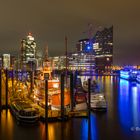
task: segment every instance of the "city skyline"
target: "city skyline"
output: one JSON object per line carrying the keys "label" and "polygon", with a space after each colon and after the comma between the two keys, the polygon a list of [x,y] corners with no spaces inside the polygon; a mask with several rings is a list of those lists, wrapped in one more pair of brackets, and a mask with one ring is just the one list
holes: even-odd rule
{"label": "city skyline", "polygon": [[65,45],[64,40],[66,34],[68,38],[68,50],[71,51],[75,48],[76,43],[79,39],[88,38],[88,34],[83,32],[88,31],[88,23],[91,23],[93,25],[94,33],[98,30],[113,25],[114,29],[114,64],[139,64],[140,59],[139,54],[140,49],[139,46],[139,33],[140,29],[139,26],[140,22],[139,15],[139,2],[135,1],[126,3],[119,0],[114,2],[110,0],[106,1],[107,2],[101,1],[90,1],[90,0],[86,2],[82,1],[72,1],[66,2],[62,0],[58,2],[52,1],[27,1],[21,2],[14,0],[11,2],[6,1],[2,2],[1,1],[0,10],[1,21],[0,26],[0,43],[1,41],[0,53],[6,53],[17,54],[20,49],[20,43],[23,38],[31,31],[35,38],[38,48],[43,52],[47,44],[49,48],[49,56],[62,55],[65,53],[64,50]]}

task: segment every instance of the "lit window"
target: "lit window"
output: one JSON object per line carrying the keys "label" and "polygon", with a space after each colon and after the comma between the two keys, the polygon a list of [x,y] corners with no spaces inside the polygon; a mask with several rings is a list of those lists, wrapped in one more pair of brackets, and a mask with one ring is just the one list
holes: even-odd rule
{"label": "lit window", "polygon": [[107,58],[107,62],[108,61],[111,59]]}

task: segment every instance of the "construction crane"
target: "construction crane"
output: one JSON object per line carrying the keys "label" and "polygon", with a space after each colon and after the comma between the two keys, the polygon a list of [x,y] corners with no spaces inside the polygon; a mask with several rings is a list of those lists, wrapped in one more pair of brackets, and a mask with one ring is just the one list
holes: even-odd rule
{"label": "construction crane", "polygon": [[82,33],[86,33],[90,42],[92,43],[93,41],[93,36],[96,31],[101,29],[102,27],[103,26],[98,26],[98,27],[93,29],[93,24],[92,23],[88,23],[88,27],[87,31],[86,31]]}
{"label": "construction crane", "polygon": [[88,23],[88,27],[87,31],[82,32],[85,33],[86,33],[88,37],[89,41],[91,41],[93,37],[93,25],[90,23]]}

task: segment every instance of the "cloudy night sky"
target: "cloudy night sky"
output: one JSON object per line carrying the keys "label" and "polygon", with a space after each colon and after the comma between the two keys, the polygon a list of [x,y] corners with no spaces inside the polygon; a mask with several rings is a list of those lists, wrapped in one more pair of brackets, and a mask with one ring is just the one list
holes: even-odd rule
{"label": "cloudy night sky", "polygon": [[88,37],[87,33],[83,33],[88,30],[88,23],[92,23],[94,31],[95,32],[100,28],[112,26],[113,24],[114,30],[114,64],[140,64],[140,0],[114,0],[53,0],[0,0],[0,54],[5,53],[17,54],[19,52],[21,39],[25,38],[28,32],[32,32],[35,39],[40,52],[43,52],[46,45],[48,45],[49,49],[49,56],[64,55],[64,36],[67,35],[68,39],[68,47],[69,51],[73,51],[75,47],[76,42],[80,39]]}

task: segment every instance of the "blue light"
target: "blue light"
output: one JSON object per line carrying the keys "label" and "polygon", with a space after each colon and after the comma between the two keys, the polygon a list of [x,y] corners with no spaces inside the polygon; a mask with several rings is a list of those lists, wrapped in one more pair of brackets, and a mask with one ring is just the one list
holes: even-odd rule
{"label": "blue light", "polygon": [[138,71],[137,70],[127,69],[123,69],[125,70],[121,70],[120,73],[120,77],[128,80],[136,80],[136,78]]}
{"label": "blue light", "polygon": [[139,96],[138,91],[138,87],[136,86],[137,87],[132,87],[132,99],[133,105],[132,103],[133,115],[133,123],[134,125],[132,126],[138,126],[139,124],[139,120],[138,122],[139,118],[138,114],[139,110],[139,101],[138,94]]}
{"label": "blue light", "polygon": [[[97,140],[98,138],[98,134],[96,121],[97,121],[94,115],[90,115],[91,119],[90,117],[90,122],[88,122],[89,120],[88,121],[85,119],[82,120],[81,129],[81,140],[84,140],[89,138],[89,133],[90,135],[90,138],[93,140]],[[90,128],[89,126],[90,124]],[[90,130],[90,133],[89,132]]]}
{"label": "blue light", "polygon": [[121,79],[120,82],[119,92],[118,99],[118,103],[119,119],[121,124],[125,130],[127,130],[131,128],[131,121],[130,121],[132,118],[130,110],[130,106],[131,107],[129,103],[130,103],[129,100],[130,99],[129,96],[129,87],[130,89],[129,83],[128,81]]}
{"label": "blue light", "polygon": [[136,71],[132,71],[132,73],[137,74],[139,72]]}
{"label": "blue light", "polygon": [[87,49],[90,50],[92,48],[89,46],[87,46]]}
{"label": "blue light", "polygon": [[120,71],[121,74],[125,74],[128,75],[129,73],[129,71]]}
{"label": "blue light", "polygon": [[82,133],[82,140],[88,139],[88,121],[84,119],[82,121],[81,131],[82,131],[81,135]]}
{"label": "blue light", "polygon": [[130,76],[128,75],[121,74],[120,77],[125,79],[129,79]]}
{"label": "blue light", "polygon": [[120,79],[119,91],[118,100],[118,107],[119,117],[120,123],[122,127],[126,132],[130,132],[131,127],[135,127],[140,126],[140,116],[138,112],[140,112],[140,93],[139,95],[140,91],[140,87],[139,84],[137,84],[134,86],[133,87],[133,83],[130,82],[122,79]]}
{"label": "blue light", "polygon": [[136,76],[138,77],[136,79],[139,84],[140,82],[140,74]]}
{"label": "blue light", "polygon": [[120,71],[120,77],[125,79],[129,79],[130,75],[129,76],[129,71]]}

